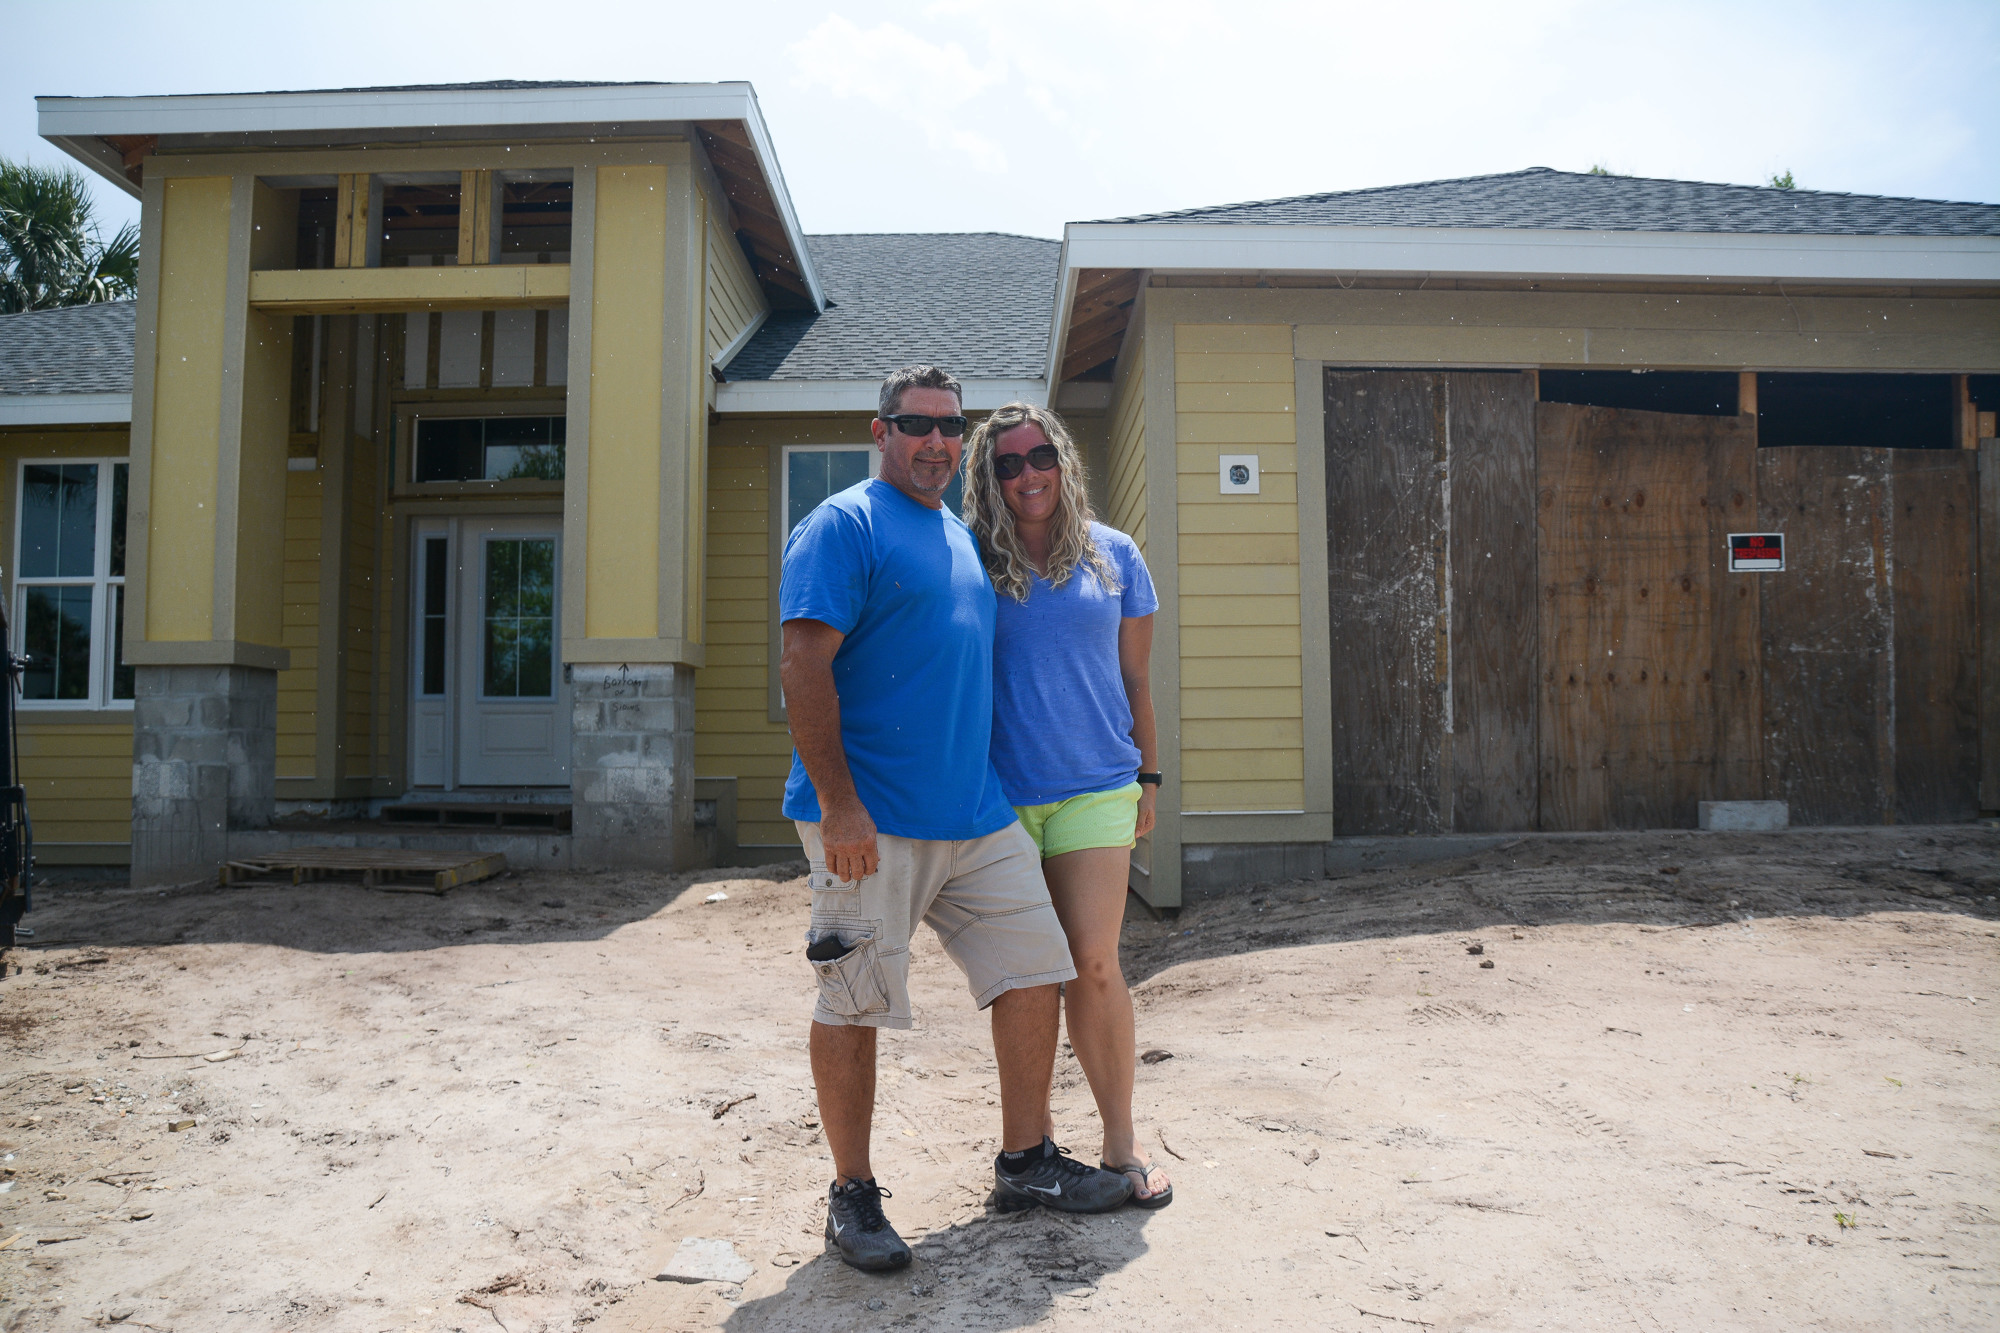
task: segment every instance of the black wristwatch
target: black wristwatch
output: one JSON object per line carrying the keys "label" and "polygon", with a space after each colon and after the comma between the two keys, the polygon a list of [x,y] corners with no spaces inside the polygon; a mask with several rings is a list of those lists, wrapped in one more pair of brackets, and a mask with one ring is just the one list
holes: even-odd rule
{"label": "black wristwatch", "polygon": [[1141,784],[1148,784],[1158,786],[1163,784],[1163,774],[1158,772],[1139,772],[1136,776],[1136,781]]}

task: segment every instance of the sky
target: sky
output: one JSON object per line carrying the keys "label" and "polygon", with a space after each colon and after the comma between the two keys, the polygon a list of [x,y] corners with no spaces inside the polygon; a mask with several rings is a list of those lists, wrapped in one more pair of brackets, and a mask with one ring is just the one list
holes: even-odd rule
{"label": "sky", "polygon": [[[351,1],[337,8],[231,0],[186,4],[2,0],[11,51],[0,73],[0,156],[53,162],[60,154],[36,136],[34,96],[256,91],[511,78],[753,82],[802,225],[809,232],[1002,231],[1057,238],[1064,222],[1545,166],[1758,185],[1787,170],[1804,189],[2000,202],[2000,3],[1827,3],[1401,0],[1367,5],[1330,0],[948,0],[860,5],[849,0],[684,3]],[[109,227],[137,217],[137,202],[101,182],[102,216]]]}

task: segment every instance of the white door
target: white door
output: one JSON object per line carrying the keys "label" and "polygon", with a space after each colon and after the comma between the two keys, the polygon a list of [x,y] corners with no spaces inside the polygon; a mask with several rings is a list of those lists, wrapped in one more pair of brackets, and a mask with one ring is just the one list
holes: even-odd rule
{"label": "white door", "polygon": [[413,786],[442,788],[567,786],[569,780],[570,702],[557,651],[560,619],[557,590],[560,561],[560,521],[552,516],[427,519],[415,523],[411,758]]}

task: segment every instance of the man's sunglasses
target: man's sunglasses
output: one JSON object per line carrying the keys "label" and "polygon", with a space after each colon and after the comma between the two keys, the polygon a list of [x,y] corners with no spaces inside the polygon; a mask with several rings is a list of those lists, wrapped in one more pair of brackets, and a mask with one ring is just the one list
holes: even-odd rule
{"label": "man's sunglasses", "polygon": [[964,415],[934,416],[914,414],[883,415],[880,419],[893,424],[903,435],[914,437],[926,437],[935,429],[947,438],[958,438],[963,436],[969,423]]}
{"label": "man's sunglasses", "polygon": [[1010,480],[1019,476],[1026,465],[1031,465],[1038,471],[1046,472],[1059,466],[1059,452],[1054,445],[1045,443],[1022,453],[996,454],[991,458],[994,475],[1001,480]]}

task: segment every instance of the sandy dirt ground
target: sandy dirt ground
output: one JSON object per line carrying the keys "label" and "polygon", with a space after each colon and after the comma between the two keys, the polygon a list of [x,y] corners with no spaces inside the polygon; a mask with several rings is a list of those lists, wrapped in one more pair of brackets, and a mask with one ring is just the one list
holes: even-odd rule
{"label": "sandy dirt ground", "polygon": [[[824,1156],[802,1043],[813,983],[800,955],[806,903],[800,865],[684,876],[518,874],[432,898],[345,887],[151,890],[82,881],[48,887],[0,986],[0,1330],[328,1331],[1017,1329],[1990,1329],[2000,1325],[1999,829],[1532,838],[1470,859],[1208,896],[1167,922],[1130,912],[1125,939],[1142,1047],[1172,1052],[1137,1075],[1146,1141],[1178,1181],[1173,1207],[1090,1218],[988,1214],[997,1114],[985,1024],[928,936],[916,949],[917,1031],[885,1037],[875,1161],[917,1263],[894,1277],[859,1275],[822,1254]],[[653,1280],[685,1237],[727,1240],[752,1270],[739,1285]],[[1067,1055],[1057,1065],[1057,1122],[1080,1154],[1097,1147],[1088,1089]]]}

